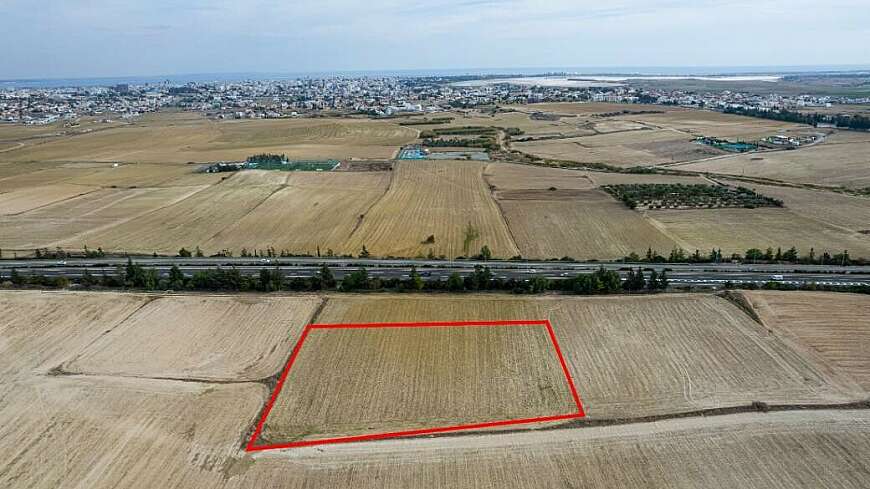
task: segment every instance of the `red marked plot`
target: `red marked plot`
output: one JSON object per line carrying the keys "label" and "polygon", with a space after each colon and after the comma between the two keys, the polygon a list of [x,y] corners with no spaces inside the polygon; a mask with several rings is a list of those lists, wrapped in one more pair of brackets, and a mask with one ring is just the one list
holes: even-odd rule
{"label": "red marked plot", "polygon": [[[303,331],[293,350],[287,363],[245,449],[249,452],[327,444],[374,440],[470,430],[581,418],[585,416],[583,405],[569,372],[551,324],[548,320],[511,320],[509,321],[454,321],[432,322],[322,324],[309,324]],[[554,353],[554,361],[558,361],[568,389],[576,407],[576,411],[564,414],[497,420],[477,423],[452,425],[410,430],[337,437],[260,445],[256,444],[262,433],[268,417],[307,338],[313,330],[363,329],[376,328],[449,328],[484,327],[524,327],[545,327]]]}

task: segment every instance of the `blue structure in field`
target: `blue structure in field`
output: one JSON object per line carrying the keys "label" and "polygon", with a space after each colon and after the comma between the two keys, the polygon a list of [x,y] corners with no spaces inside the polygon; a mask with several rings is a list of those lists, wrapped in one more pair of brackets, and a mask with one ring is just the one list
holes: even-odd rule
{"label": "blue structure in field", "polygon": [[415,145],[413,146],[407,146],[402,148],[399,153],[397,157],[398,160],[423,160],[427,159],[427,154],[420,145]]}

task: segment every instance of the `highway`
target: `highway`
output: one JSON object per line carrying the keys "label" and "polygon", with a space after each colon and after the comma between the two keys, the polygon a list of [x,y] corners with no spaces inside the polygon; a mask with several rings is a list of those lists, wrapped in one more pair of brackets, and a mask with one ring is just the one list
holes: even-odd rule
{"label": "highway", "polygon": [[[365,267],[371,276],[382,278],[407,278],[413,265],[426,280],[445,279],[454,272],[464,275],[471,273],[476,265],[487,266],[496,278],[524,280],[537,276],[553,279],[563,279],[583,273],[591,273],[600,267],[618,271],[623,276],[631,268],[666,270],[672,286],[693,285],[720,286],[729,281],[736,284],[775,281],[791,285],[814,284],[833,286],[870,285],[870,266],[854,266],[714,263],[696,264],[602,263],[550,261],[507,261],[372,259],[309,257],[289,258],[222,258],[136,257],[134,262],[145,267],[157,269],[161,274],[167,274],[172,265],[176,265],[187,275],[218,267],[234,267],[246,275],[256,275],[262,268],[278,269],[288,278],[313,276],[322,264],[327,264],[337,278]],[[128,260],[122,257],[77,259],[0,260],[0,275],[7,276],[13,268],[24,274],[40,274],[48,276],[80,277],[86,270],[95,275],[114,275]]]}

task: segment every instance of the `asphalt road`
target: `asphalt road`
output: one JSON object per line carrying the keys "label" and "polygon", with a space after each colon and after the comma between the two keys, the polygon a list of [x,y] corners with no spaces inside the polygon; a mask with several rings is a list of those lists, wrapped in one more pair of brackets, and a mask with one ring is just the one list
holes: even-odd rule
{"label": "asphalt road", "polygon": [[[217,267],[234,267],[245,275],[256,275],[263,268],[278,269],[287,277],[312,277],[323,263],[328,264],[337,278],[364,267],[371,276],[383,278],[407,278],[413,265],[427,279],[445,279],[454,272],[464,275],[472,272],[475,265],[486,265],[497,278],[525,280],[535,276],[559,279],[592,272],[600,267],[618,271],[625,276],[629,267],[661,270],[667,270],[671,285],[722,285],[727,282],[761,284],[771,280],[796,285],[812,283],[831,286],[870,285],[870,266],[775,265],[763,264],[659,264],[637,263],[578,263],[555,261],[456,261],[391,259],[387,260],[332,258],[158,258],[144,257],[133,260],[138,264],[167,274],[172,265],[176,265],[187,275]],[[94,275],[113,274],[127,262],[126,258],[99,258],[95,259],[37,260],[0,260],[0,275],[7,275],[13,268],[23,273],[75,277],[81,276],[86,269]]]}

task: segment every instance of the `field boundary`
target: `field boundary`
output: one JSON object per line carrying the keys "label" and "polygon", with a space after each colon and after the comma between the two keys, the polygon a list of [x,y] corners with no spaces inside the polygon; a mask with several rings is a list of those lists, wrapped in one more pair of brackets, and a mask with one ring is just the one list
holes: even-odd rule
{"label": "field boundary", "polygon": [[[500,321],[450,321],[414,322],[356,323],[308,324],[301,333],[248,442],[245,447],[246,452],[293,448],[327,444],[344,443],[426,435],[525,424],[584,418],[586,414],[581,400],[569,371],[554,331],[549,320],[504,320]],[[499,420],[469,424],[462,424],[411,430],[338,437],[282,443],[258,445],[256,443],[264,428],[267,419],[300,352],[305,341],[312,330],[389,328],[448,327],[518,327],[521,326],[536,326],[545,328],[565,379],[567,387],[576,407],[576,411],[564,414],[515,419]]]}

